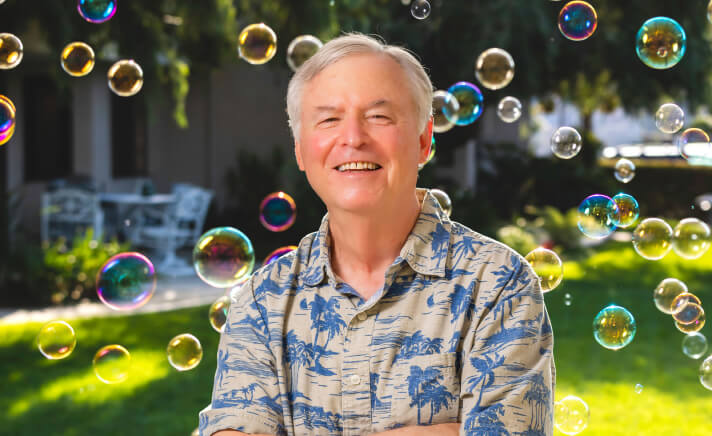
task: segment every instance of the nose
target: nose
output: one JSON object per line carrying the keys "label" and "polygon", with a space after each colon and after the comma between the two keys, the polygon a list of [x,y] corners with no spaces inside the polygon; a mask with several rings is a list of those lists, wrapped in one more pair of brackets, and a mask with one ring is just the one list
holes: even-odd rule
{"label": "nose", "polygon": [[366,142],[368,136],[362,120],[356,116],[346,116],[342,124],[341,136],[343,145],[356,148],[363,146]]}

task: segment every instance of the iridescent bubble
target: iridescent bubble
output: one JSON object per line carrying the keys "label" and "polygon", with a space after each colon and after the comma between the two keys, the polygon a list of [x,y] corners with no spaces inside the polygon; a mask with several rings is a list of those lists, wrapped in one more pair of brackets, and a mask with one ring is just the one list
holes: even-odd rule
{"label": "iridescent bubble", "polygon": [[636,384],[634,390],[636,394],[639,394],[643,392],[644,386],[641,384]]}
{"label": "iridescent bubble", "polygon": [[288,246],[281,247],[274,250],[267,255],[263,262],[263,266],[267,266],[278,259],[284,255],[289,253],[297,249],[298,247],[294,245],[290,245]]}
{"label": "iridescent bubble", "polygon": [[582,138],[578,131],[571,127],[565,126],[557,129],[552,136],[550,141],[551,149],[554,155],[562,159],[570,159],[576,156],[581,151],[582,145]]}
{"label": "iridescent bubble", "polygon": [[637,200],[631,195],[623,193],[619,193],[612,198],[617,207],[617,211],[610,217],[616,227],[626,228],[634,224],[638,219],[640,211]]}
{"label": "iridescent bubble", "polygon": [[128,310],[135,309],[146,304],[154,294],[156,287],[156,276],[154,266],[146,256],[136,252],[126,252],[114,256],[105,262],[97,274],[97,293],[100,300],[109,307],[115,310]]}
{"label": "iridescent bubble", "polygon": [[560,11],[558,19],[558,26],[563,36],[574,41],[581,41],[590,37],[595,31],[597,27],[597,14],[595,9],[589,3],[577,0],[568,2]]}
{"label": "iridescent bubble", "polygon": [[675,321],[680,324],[686,325],[691,324],[698,320],[704,312],[701,305],[691,302],[684,306],[681,310],[677,312],[672,315]]}
{"label": "iridescent bubble", "polygon": [[290,68],[295,72],[299,67],[316,53],[324,44],[319,39],[312,35],[301,35],[292,40],[287,49],[287,62]]}
{"label": "iridescent bubble", "polygon": [[109,384],[113,384],[123,382],[128,378],[131,364],[131,357],[129,351],[121,345],[113,344],[104,347],[98,350],[93,359],[93,366],[94,372],[98,379],[104,383]]}
{"label": "iridescent bubble", "polygon": [[414,18],[421,20],[425,19],[429,16],[431,11],[431,7],[430,3],[426,0],[413,0],[411,4],[411,13]]}
{"label": "iridescent bubble", "polygon": [[609,305],[598,313],[594,319],[593,324],[593,329],[594,337],[599,344],[607,349],[616,350],[620,349],[626,346],[633,340],[637,329],[636,322],[632,314],[626,309],[620,306],[614,305]]}
{"label": "iridescent bubble", "polygon": [[712,354],[703,361],[700,367],[699,372],[699,378],[702,385],[707,389],[712,390]]}
{"label": "iridescent bubble", "polygon": [[590,411],[588,406],[581,398],[570,395],[555,403],[554,406],[554,424],[559,431],[567,435],[576,435],[583,431],[588,425],[590,417]]}
{"label": "iridescent bubble", "polygon": [[249,63],[254,65],[263,64],[271,60],[277,52],[277,35],[270,27],[263,23],[250,24],[242,30],[238,37],[238,50],[239,56]]}
{"label": "iridescent bubble", "polygon": [[584,199],[578,208],[578,226],[582,233],[587,236],[593,238],[598,239],[606,237],[614,231],[616,226],[612,218],[618,215],[618,207],[614,201],[609,197],[601,194],[594,194]]}
{"label": "iridescent bubble", "polygon": [[134,60],[119,60],[111,66],[107,74],[109,87],[117,96],[127,97],[135,95],[141,90],[144,81],[143,76],[143,72],[140,66]]}
{"label": "iridescent bubble", "polygon": [[698,128],[689,128],[682,132],[676,139],[676,144],[681,155],[683,157],[689,161],[694,162],[700,159],[707,159],[712,157],[712,146],[709,135],[704,131]]}
{"label": "iridescent bubble", "polygon": [[512,80],[514,76],[515,63],[511,55],[505,50],[498,48],[490,48],[481,53],[476,60],[475,69],[475,74],[479,82],[486,88],[493,90],[501,89],[508,85]]}
{"label": "iridescent bubble", "polygon": [[0,95],[0,146],[8,142],[12,137],[14,133],[16,124],[16,109],[12,101],[4,95]]}
{"label": "iridescent bubble", "polygon": [[635,229],[632,236],[632,241],[635,251],[644,258],[650,260],[658,260],[663,258],[672,248],[672,241],[673,229],[664,220],[657,218],[646,218]]}
{"label": "iridescent bubble", "polygon": [[614,169],[614,175],[617,180],[623,183],[627,183],[631,181],[635,175],[636,168],[635,164],[631,161],[624,158],[620,158],[617,162]]}
{"label": "iridescent bubble", "polygon": [[698,332],[694,332],[685,336],[682,342],[682,350],[685,355],[693,359],[697,359],[703,356],[706,352],[708,348],[708,343],[706,337],[702,334]]}
{"label": "iridescent bubble", "polygon": [[667,103],[660,106],[655,115],[655,120],[657,128],[664,133],[675,133],[683,127],[685,117],[684,112],[678,105],[671,103]]}
{"label": "iridescent bubble", "polygon": [[706,321],[706,317],[705,313],[703,309],[701,309],[701,313],[698,318],[698,319],[691,323],[687,324],[683,324],[679,322],[675,321],[676,328],[681,332],[686,334],[690,334],[698,332],[704,327]]}
{"label": "iridescent bubble", "polygon": [[445,132],[451,129],[455,124],[458,118],[458,113],[460,108],[457,100],[453,95],[446,91],[442,90],[436,90],[433,95],[433,131],[437,133]]}
{"label": "iridescent bubble", "polygon": [[430,189],[430,193],[435,197],[439,204],[442,210],[446,213],[449,218],[452,211],[452,202],[449,196],[446,192],[439,189]]}
{"label": "iridescent bubble", "polygon": [[689,292],[685,292],[685,293],[678,295],[673,301],[671,306],[672,308],[671,314],[674,315],[678,313],[684,309],[688,304],[693,303],[697,305],[702,305],[701,300],[694,294]]}
{"label": "iridescent bubble", "polygon": [[525,259],[529,262],[539,279],[541,290],[545,293],[555,289],[561,282],[563,278],[563,265],[561,260],[557,254],[553,251],[542,247],[538,247],[526,255]]}
{"label": "iridescent bubble", "polygon": [[673,232],[672,248],[681,257],[688,259],[697,259],[706,253],[710,246],[712,236],[711,235],[710,227],[704,222],[696,218],[685,218],[676,225]]}
{"label": "iridescent bubble", "polygon": [[214,330],[218,332],[218,333],[222,333],[226,322],[229,310],[230,304],[230,298],[227,296],[221,296],[210,306],[209,311],[209,321]]}
{"label": "iridescent bubble", "polygon": [[649,67],[656,69],[666,69],[675,66],[682,58],[686,50],[686,37],[683,27],[676,21],[667,17],[655,17],[645,21],[639,30],[636,39],[636,52],[640,60]]}
{"label": "iridescent bubble", "polygon": [[429,163],[434,159],[436,152],[436,142],[435,137],[433,134],[431,141],[430,151],[427,157],[425,162],[421,163],[418,164],[418,168],[419,172],[421,170]]}
{"label": "iridescent bubble", "polygon": [[688,289],[684,282],[674,278],[666,278],[660,282],[654,291],[654,302],[658,310],[666,314],[672,314],[674,310],[674,302],[677,297],[682,294],[688,293]]}
{"label": "iridescent bubble", "polygon": [[516,98],[511,96],[507,96],[502,99],[499,103],[497,109],[497,114],[501,120],[507,123],[512,123],[516,121],[521,117],[522,111],[522,106],[520,101]]}
{"label": "iridescent bubble", "polygon": [[269,194],[263,199],[260,205],[260,214],[259,218],[264,227],[271,231],[276,232],[287,230],[294,223],[296,216],[296,204],[290,195],[280,191]]}
{"label": "iridescent bubble", "polygon": [[11,69],[16,67],[22,60],[24,51],[23,49],[23,45],[20,39],[14,35],[9,33],[0,33],[0,69]]}
{"label": "iridescent bubble", "polygon": [[479,118],[483,110],[483,97],[481,91],[472,83],[461,81],[451,86],[447,91],[455,97],[459,104],[459,110],[457,116],[456,124],[462,126],[471,124]]}
{"label": "iridescent bubble", "polygon": [[190,334],[180,334],[171,339],[167,347],[167,357],[170,364],[179,371],[186,371],[194,368],[199,364],[202,359],[203,353],[202,347],[198,339],[194,336]]}
{"label": "iridescent bubble", "polygon": [[113,17],[116,12],[117,6],[117,0],[78,0],[77,8],[80,16],[90,23],[102,23],[107,21]]}
{"label": "iridescent bubble", "polygon": [[66,358],[72,353],[76,345],[76,337],[73,327],[64,321],[51,321],[43,326],[40,330],[36,339],[38,348],[42,355],[48,359],[54,360]]}
{"label": "iridescent bubble", "polygon": [[64,47],[61,54],[61,65],[64,71],[72,76],[77,77],[85,76],[93,70],[95,63],[95,55],[93,50],[88,44],[81,42],[73,42]]}
{"label": "iridescent bubble", "polygon": [[201,279],[210,285],[219,288],[226,288],[234,286],[244,281],[252,272],[255,260],[253,247],[251,241],[240,231],[231,227],[219,227],[208,231],[200,237],[193,250],[193,261],[196,272]]}

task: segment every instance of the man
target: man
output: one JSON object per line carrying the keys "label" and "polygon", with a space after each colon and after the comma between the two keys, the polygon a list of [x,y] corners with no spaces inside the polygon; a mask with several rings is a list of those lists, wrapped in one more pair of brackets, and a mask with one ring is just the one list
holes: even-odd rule
{"label": "man", "polygon": [[510,434],[551,435],[554,375],[552,332],[537,279],[528,264],[511,249],[448,219],[432,195],[416,187],[418,165],[427,161],[432,133],[432,84],[419,62],[408,52],[363,35],[347,35],[330,41],[299,69],[289,84],[287,101],[297,163],[329,210],[318,231],[305,237],[294,252],[257,271],[233,300],[218,352],[218,363],[211,405],[199,414],[201,435],[285,434],[402,435]]}

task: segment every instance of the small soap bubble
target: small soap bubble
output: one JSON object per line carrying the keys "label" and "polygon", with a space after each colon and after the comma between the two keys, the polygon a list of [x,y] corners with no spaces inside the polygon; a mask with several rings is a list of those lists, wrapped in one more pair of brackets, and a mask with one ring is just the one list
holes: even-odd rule
{"label": "small soap bubble", "polygon": [[73,328],[67,322],[58,320],[49,322],[42,327],[39,332],[36,339],[38,348],[41,354],[48,359],[52,360],[63,359],[69,356],[76,346],[76,336]]}
{"label": "small soap bubble", "polygon": [[515,64],[511,55],[505,50],[498,48],[490,48],[481,53],[476,60],[475,69],[475,74],[479,82],[486,88],[493,90],[497,90],[505,87],[511,82],[514,76]]}
{"label": "small soap bubble", "polygon": [[633,162],[625,158],[621,158],[616,162],[614,170],[614,175],[617,180],[623,183],[627,183],[631,181],[635,176],[636,167]]}
{"label": "small soap bubble", "polygon": [[90,23],[102,23],[107,21],[113,17],[116,12],[117,6],[117,0],[78,0],[77,8],[80,16]]}
{"label": "small soap bubble", "polygon": [[704,312],[701,305],[697,304],[693,302],[689,302],[681,308],[682,309],[672,314],[674,320],[678,323],[684,325],[688,325],[693,323],[699,319]]}
{"label": "small soap bubble", "polygon": [[555,403],[554,406],[554,424],[559,431],[567,435],[576,435],[582,432],[588,425],[590,417],[590,411],[587,403],[578,397],[570,395]]}
{"label": "small soap bubble", "polygon": [[602,346],[608,349],[617,350],[627,346],[633,340],[637,329],[636,322],[632,314],[626,309],[620,306],[614,305],[609,305],[598,313],[594,319],[593,324],[593,331],[595,340]]}
{"label": "small soap bubble", "polygon": [[582,138],[578,131],[572,127],[564,126],[557,129],[552,136],[550,142],[552,152],[557,157],[563,159],[570,159],[576,156],[581,151],[582,145]]}
{"label": "small soap bubble", "polygon": [[698,332],[694,332],[685,336],[682,342],[682,350],[685,355],[693,359],[698,359],[704,355],[707,351],[708,347],[708,342],[705,336]]}
{"label": "small soap bubble", "polygon": [[0,33],[0,69],[11,69],[17,67],[22,60],[24,51],[22,42],[18,37],[10,33]]}
{"label": "small soap bubble", "polygon": [[143,75],[143,71],[139,65],[133,60],[119,60],[111,66],[107,74],[109,87],[117,96],[128,97],[137,94],[142,88],[144,80]]}
{"label": "small soap bubble", "polygon": [[632,236],[632,241],[635,251],[642,257],[649,260],[658,260],[663,258],[672,248],[672,243],[673,229],[664,220],[657,218],[646,218],[635,229]]}
{"label": "small soap bubble", "polygon": [[16,124],[16,109],[12,101],[5,96],[0,94],[0,146],[1,146],[8,142],[12,137],[14,133]]}
{"label": "small soap bubble", "polygon": [[643,390],[644,386],[641,384],[636,384],[634,390],[636,394],[641,394]]}
{"label": "small soap bubble", "polygon": [[688,291],[679,295],[673,300],[671,314],[674,315],[679,312],[684,308],[690,303],[701,305],[701,300],[694,294]]}
{"label": "small soap bubble", "polygon": [[289,253],[297,249],[298,247],[294,245],[290,245],[288,246],[281,247],[274,250],[267,255],[263,262],[263,266],[267,266],[278,259],[284,255]]}
{"label": "small soap bubble", "polygon": [[93,50],[88,44],[81,42],[73,42],[65,46],[60,56],[62,69],[72,76],[77,77],[85,76],[93,70],[95,63],[95,55]]}
{"label": "small soap bubble", "polygon": [[626,228],[634,224],[638,219],[640,211],[637,200],[631,195],[623,193],[619,193],[612,198],[617,207],[617,212],[614,211],[612,216],[610,217],[616,227]]}
{"label": "small soap bubble", "polygon": [[586,2],[577,0],[568,2],[560,11],[558,19],[558,26],[561,33],[568,39],[575,41],[582,41],[590,37],[595,31],[597,27],[597,13],[593,6]]}
{"label": "small soap bubble", "polygon": [[203,353],[202,347],[198,339],[194,336],[190,334],[180,334],[171,339],[167,347],[167,357],[170,364],[178,371],[186,371],[194,368],[199,364],[202,359]]}
{"label": "small soap bubble", "polygon": [[701,159],[702,160],[712,158],[712,146],[709,135],[704,131],[698,128],[689,128],[682,132],[676,139],[676,144],[682,157],[693,163]]}
{"label": "small soap bubble", "polygon": [[529,262],[539,279],[542,292],[546,293],[556,288],[561,282],[563,278],[563,263],[557,254],[553,251],[542,247],[538,247],[526,255],[525,259]]}
{"label": "small soap bubble", "polygon": [[704,311],[701,307],[701,313],[698,318],[698,319],[691,323],[687,324],[683,324],[677,321],[675,321],[676,328],[681,332],[687,334],[691,334],[700,331],[704,327],[706,320],[706,316]]}
{"label": "small soap bubble", "polygon": [[425,19],[429,16],[431,11],[431,7],[430,3],[426,0],[413,0],[411,3],[411,13],[413,17],[419,20]]}
{"label": "small soap bubble", "polygon": [[636,41],[636,52],[640,60],[646,65],[655,69],[666,69],[675,66],[682,58],[686,50],[686,37],[683,27],[676,21],[667,17],[654,17],[644,22],[637,34]]}
{"label": "small soap bubble", "polygon": [[123,382],[128,378],[131,364],[131,357],[129,351],[121,345],[113,344],[104,347],[98,350],[93,359],[93,366],[94,372],[98,379],[104,383],[109,384],[113,384]]}
{"label": "small soap bubble", "polygon": [[126,252],[114,256],[105,262],[97,274],[97,295],[104,304],[115,310],[132,310],[144,305],[150,300],[156,290],[156,273],[153,265],[147,257],[137,252]]}
{"label": "small soap bubble", "polygon": [[596,239],[600,239],[608,236],[615,230],[616,226],[612,218],[618,215],[618,207],[614,201],[609,197],[601,194],[593,194],[582,201],[578,208],[578,227],[582,233],[588,237]]}
{"label": "small soap bubble", "polygon": [[238,37],[238,50],[239,56],[249,63],[255,65],[263,64],[271,60],[277,52],[277,35],[270,27],[263,23],[250,24],[242,30]]}
{"label": "small soap bubble", "polygon": [[425,162],[421,163],[418,164],[418,171],[422,170],[424,167],[434,159],[436,152],[436,141],[434,136],[433,134],[431,141],[430,151],[427,157]]}
{"label": "small soap bubble", "polygon": [[260,212],[259,219],[263,226],[269,230],[275,232],[280,232],[288,229],[294,223],[296,216],[296,205],[291,196],[283,192],[279,191],[267,195],[262,201],[260,205]]}
{"label": "small soap bubble", "polygon": [[219,333],[223,332],[229,310],[230,304],[230,298],[227,296],[221,296],[210,306],[209,311],[209,321],[214,330]]}
{"label": "small soap bubble", "polygon": [[672,242],[673,250],[681,257],[688,259],[697,259],[706,253],[710,246],[712,238],[710,228],[706,223],[696,218],[685,218],[676,225],[673,231],[673,238]]}
{"label": "small soap bubble", "polygon": [[289,45],[287,51],[287,62],[290,68],[295,72],[299,67],[316,53],[324,44],[319,39],[312,35],[302,35],[295,38]]}
{"label": "small soap bubble", "polygon": [[230,227],[217,227],[203,234],[195,245],[193,252],[193,263],[197,274],[205,283],[218,288],[228,288],[243,282],[252,272],[255,262],[253,245],[246,235],[237,229]]}
{"label": "small soap bubble", "polygon": [[666,278],[660,282],[653,292],[654,302],[658,310],[666,314],[672,314],[675,309],[674,302],[677,297],[682,294],[688,293],[688,289],[684,282],[674,278]]}
{"label": "small soap bubble", "polygon": [[700,367],[699,372],[699,378],[702,385],[708,390],[712,390],[712,354],[703,361]]}
{"label": "small soap bubble", "polygon": [[660,106],[655,115],[656,126],[661,132],[670,134],[675,133],[683,127],[685,118],[683,110],[678,105],[671,103],[667,103]]}
{"label": "small soap bubble", "polygon": [[511,96],[507,96],[502,99],[499,103],[497,109],[497,114],[501,120],[507,123],[512,123],[517,121],[521,117],[522,111],[522,106],[520,101],[516,98]]}
{"label": "small soap bubble", "polygon": [[433,131],[437,133],[442,133],[448,131],[455,125],[458,118],[458,113],[460,108],[457,100],[453,95],[446,91],[442,90],[436,90],[433,95]]}
{"label": "small soap bubble", "polygon": [[572,297],[570,293],[566,293],[564,296],[564,304],[567,306],[571,306],[572,304]]}
{"label": "small soap bubble", "polygon": [[445,191],[438,189],[430,189],[430,193],[435,197],[439,204],[442,210],[446,213],[449,218],[452,211],[452,202],[449,196]]}
{"label": "small soap bubble", "polygon": [[447,91],[457,99],[459,105],[459,109],[455,123],[460,126],[470,125],[479,118],[483,110],[483,96],[478,87],[471,83],[463,81],[450,86]]}

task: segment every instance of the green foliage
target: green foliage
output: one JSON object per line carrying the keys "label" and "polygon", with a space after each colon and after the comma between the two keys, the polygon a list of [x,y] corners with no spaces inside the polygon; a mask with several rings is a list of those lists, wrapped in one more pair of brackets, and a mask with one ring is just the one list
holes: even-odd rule
{"label": "green foliage", "polygon": [[536,240],[535,236],[524,228],[513,225],[506,225],[497,230],[496,239],[513,249],[523,256],[525,256],[539,245]]}

